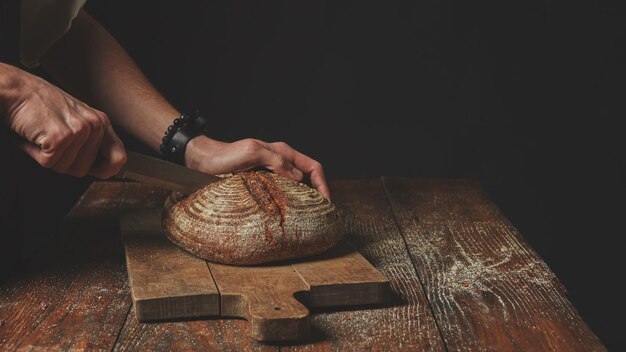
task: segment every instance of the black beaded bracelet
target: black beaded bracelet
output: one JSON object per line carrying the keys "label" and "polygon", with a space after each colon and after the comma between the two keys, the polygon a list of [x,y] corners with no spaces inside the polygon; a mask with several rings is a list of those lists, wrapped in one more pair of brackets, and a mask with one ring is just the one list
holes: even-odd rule
{"label": "black beaded bracelet", "polygon": [[205,118],[197,112],[194,114],[183,114],[174,120],[172,124],[168,127],[165,133],[160,146],[160,150],[162,158],[168,161],[176,163],[181,165],[185,165],[185,160],[184,158],[186,147],[190,140],[201,134],[206,134],[208,131],[206,118]]}

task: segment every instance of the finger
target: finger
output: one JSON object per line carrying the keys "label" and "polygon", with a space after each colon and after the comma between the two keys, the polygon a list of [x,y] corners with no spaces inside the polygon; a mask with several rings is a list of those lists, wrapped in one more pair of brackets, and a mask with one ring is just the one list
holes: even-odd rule
{"label": "finger", "polygon": [[16,135],[14,136],[16,145],[24,152],[32,158],[43,167],[48,168],[52,168],[60,159],[63,155],[64,151],[68,148],[71,143],[71,134],[67,131],[61,131],[57,132],[53,131],[49,131],[49,134],[41,133],[31,141]]}
{"label": "finger", "polygon": [[305,170],[296,165],[295,160],[296,151],[284,142],[280,142],[268,143],[262,142],[262,145],[266,148],[274,152],[283,156],[294,167],[293,172],[299,182],[303,181],[304,177]]}
{"label": "finger", "polygon": [[283,142],[276,142],[274,143],[267,143],[268,147],[274,151],[279,152],[286,156],[293,163],[295,167],[305,172],[309,179],[312,186],[330,200],[331,198],[329,189],[324,174],[322,165],[313,159],[299,152]]}
{"label": "finger", "polygon": [[103,179],[109,178],[117,174],[126,162],[127,158],[126,152],[123,143],[115,133],[110,124],[109,123],[105,130],[105,131],[99,153],[99,156],[96,161],[92,166],[89,172],[90,175]]}
{"label": "finger", "polygon": [[86,142],[80,150],[71,166],[67,172],[68,174],[79,177],[83,177],[88,173],[98,156],[104,135],[105,129],[101,121],[95,121]]}
{"label": "finger", "polygon": [[258,166],[262,166],[272,171],[281,176],[296,180],[297,181],[301,181],[303,177],[302,172],[295,167],[285,156],[274,152],[266,148],[260,148],[258,155]]}
{"label": "finger", "polygon": [[58,161],[52,168],[54,170],[60,173],[67,173],[70,168],[73,164],[78,154],[86,142],[88,138],[91,130],[86,128],[82,128],[74,135],[73,139],[69,145],[64,151],[61,157]]}
{"label": "finger", "polygon": [[329,200],[331,200],[330,190],[329,190],[323,171],[322,166],[318,163],[319,167],[315,167],[311,173],[310,176],[311,183],[314,188],[319,191],[323,196]]}
{"label": "finger", "polygon": [[[18,142],[18,147],[42,166],[48,168],[52,167],[56,161],[56,160],[50,157],[46,157],[39,146],[27,141],[22,140]],[[58,158],[61,156],[57,156],[57,160]],[[54,162],[50,161],[54,160]]]}

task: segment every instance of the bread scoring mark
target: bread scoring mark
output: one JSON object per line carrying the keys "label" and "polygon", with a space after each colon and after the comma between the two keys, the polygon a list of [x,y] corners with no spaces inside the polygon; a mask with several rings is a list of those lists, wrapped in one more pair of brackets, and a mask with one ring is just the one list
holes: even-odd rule
{"label": "bread scoring mark", "polygon": [[285,234],[284,227],[284,200],[280,201],[282,195],[276,194],[276,189],[272,192],[271,188],[277,188],[273,187],[267,183],[267,178],[262,177],[260,172],[252,172],[250,173],[242,174],[241,176],[248,191],[265,215],[265,237],[268,242],[274,242],[275,240],[272,233],[271,224],[277,220],[280,226],[283,238]]}
{"label": "bread scoring mark", "polygon": [[280,217],[280,225],[284,232],[284,227],[286,208],[286,201],[287,197],[281,189],[277,184],[273,178],[269,178],[267,173],[257,173],[256,175],[260,181],[264,184],[269,195],[274,202],[278,206]]}
{"label": "bread scoring mark", "polygon": [[[256,173],[256,175],[260,181],[264,184],[269,195],[274,202],[278,207],[280,217],[279,221],[279,225],[281,230],[282,238],[286,237],[285,225],[286,213],[286,202],[287,196],[276,183],[274,178],[275,176],[274,174],[264,173]],[[272,178],[268,177],[270,175],[274,176]]]}

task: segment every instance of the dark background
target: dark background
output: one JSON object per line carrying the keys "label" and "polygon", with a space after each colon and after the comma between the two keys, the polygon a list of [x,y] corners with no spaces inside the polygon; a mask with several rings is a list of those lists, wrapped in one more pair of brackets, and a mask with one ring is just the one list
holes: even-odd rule
{"label": "dark background", "polygon": [[139,2],[91,0],[86,8],[114,34],[161,92],[180,110],[199,109],[211,118],[215,139],[234,140],[251,137],[272,141],[282,140],[323,163],[329,179],[392,176],[471,178],[479,180],[487,192],[564,283],[583,318],[610,349],[623,343],[616,333],[623,306],[617,287],[624,277],[617,272],[620,265],[626,173],[621,121],[625,116],[625,15],[607,3],[584,1],[466,1],[462,0],[432,1],[168,1]]}

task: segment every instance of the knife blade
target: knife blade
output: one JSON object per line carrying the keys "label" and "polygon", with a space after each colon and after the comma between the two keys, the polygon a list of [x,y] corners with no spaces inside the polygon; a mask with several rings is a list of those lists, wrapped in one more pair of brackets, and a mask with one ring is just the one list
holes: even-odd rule
{"label": "knife blade", "polygon": [[127,151],[127,162],[116,176],[117,178],[129,179],[146,183],[152,185],[179,192],[189,194],[210,183],[221,180],[223,178],[208,174],[176,164],[132,151]]}

